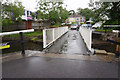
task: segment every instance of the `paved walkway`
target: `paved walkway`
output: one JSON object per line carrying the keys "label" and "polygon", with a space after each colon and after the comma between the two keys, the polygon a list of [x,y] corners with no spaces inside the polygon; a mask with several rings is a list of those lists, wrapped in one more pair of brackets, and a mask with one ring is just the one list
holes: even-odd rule
{"label": "paved walkway", "polygon": [[83,54],[87,54],[87,49],[85,44],[79,32],[80,31],[73,30],[69,30],[69,32],[63,36],[57,41],[55,42],[53,46],[51,46],[48,50],[49,53],[59,53],[74,54],[79,54],[79,55]]}
{"label": "paved walkway", "polygon": [[13,59],[3,62],[3,68],[2,66],[3,74],[3,78],[117,78],[118,76],[118,63],[116,61],[112,61],[113,58],[107,58],[106,59],[107,55],[103,57],[104,56],[86,56],[70,54],[55,54],[51,53],[45,54],[41,53],[38,51],[28,51],[30,50],[26,51],[27,55],[24,57],[20,56],[20,54],[12,57],[19,57],[14,60],[15,59]]}
{"label": "paved walkway", "polygon": [[3,78],[117,78],[118,76],[118,65],[117,63],[97,62],[99,61],[83,61],[76,59],[78,60],[69,59],[53,58],[48,57],[32,56],[33,57],[29,57],[15,60],[9,61],[3,63]]}

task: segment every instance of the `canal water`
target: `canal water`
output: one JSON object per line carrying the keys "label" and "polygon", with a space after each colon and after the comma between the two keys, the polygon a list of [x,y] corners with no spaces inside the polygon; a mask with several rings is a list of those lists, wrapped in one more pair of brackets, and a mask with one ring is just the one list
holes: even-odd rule
{"label": "canal water", "polygon": [[105,50],[108,52],[112,52],[115,53],[116,51],[116,45],[112,43],[108,42],[104,40],[102,40],[103,38],[101,34],[99,34],[93,33],[92,36],[93,34],[92,39],[93,41],[92,48],[96,49]]}
{"label": "canal water", "polygon": [[[28,41],[29,42],[25,42],[25,50],[31,50],[42,51],[43,49],[43,43],[36,43]],[[3,49],[2,52],[4,54],[10,53],[14,52],[21,51],[21,44],[17,43],[19,44],[12,44],[9,49]],[[8,41],[6,42],[10,42],[12,41]],[[13,42],[14,42],[14,41],[13,40]]]}

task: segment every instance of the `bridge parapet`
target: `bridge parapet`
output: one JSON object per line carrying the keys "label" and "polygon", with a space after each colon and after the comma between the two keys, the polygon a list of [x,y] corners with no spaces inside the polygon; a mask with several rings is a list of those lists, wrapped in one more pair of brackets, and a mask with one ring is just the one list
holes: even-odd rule
{"label": "bridge parapet", "polygon": [[43,48],[45,48],[52,44],[54,42],[63,35],[67,32],[68,32],[68,26],[64,26],[66,27],[61,27],[48,29],[44,29],[43,32]]}
{"label": "bridge parapet", "polygon": [[90,28],[84,27],[80,27],[79,31],[81,35],[84,40],[85,43],[89,51],[90,50],[91,51],[92,50],[91,46],[92,48],[92,29]]}

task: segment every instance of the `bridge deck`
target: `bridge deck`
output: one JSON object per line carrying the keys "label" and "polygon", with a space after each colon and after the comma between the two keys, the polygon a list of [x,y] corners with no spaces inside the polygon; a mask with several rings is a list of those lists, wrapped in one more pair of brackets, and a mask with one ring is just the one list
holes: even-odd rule
{"label": "bridge deck", "polygon": [[116,63],[110,63],[103,61],[94,61],[82,60],[78,59],[58,58],[38,56],[33,56],[31,57],[23,58],[15,60],[9,61],[3,63],[3,78],[117,78],[118,76],[118,64]]}
{"label": "bridge deck", "polygon": [[63,36],[58,40],[54,43],[55,44],[51,46],[48,50],[48,52],[52,53],[50,52],[55,53],[61,53],[76,54],[84,54],[82,53],[87,54],[87,48],[80,34],[79,35],[79,31],[73,30],[69,30],[69,32]]}

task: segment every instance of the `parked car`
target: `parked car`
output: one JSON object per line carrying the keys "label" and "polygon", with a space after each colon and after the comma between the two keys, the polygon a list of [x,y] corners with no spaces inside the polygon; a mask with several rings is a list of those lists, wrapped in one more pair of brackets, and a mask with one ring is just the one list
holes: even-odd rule
{"label": "parked car", "polygon": [[71,31],[72,29],[76,30],[78,26],[77,24],[72,24],[71,27]]}
{"label": "parked car", "polygon": [[88,25],[86,24],[82,24],[81,27],[88,27]]}

